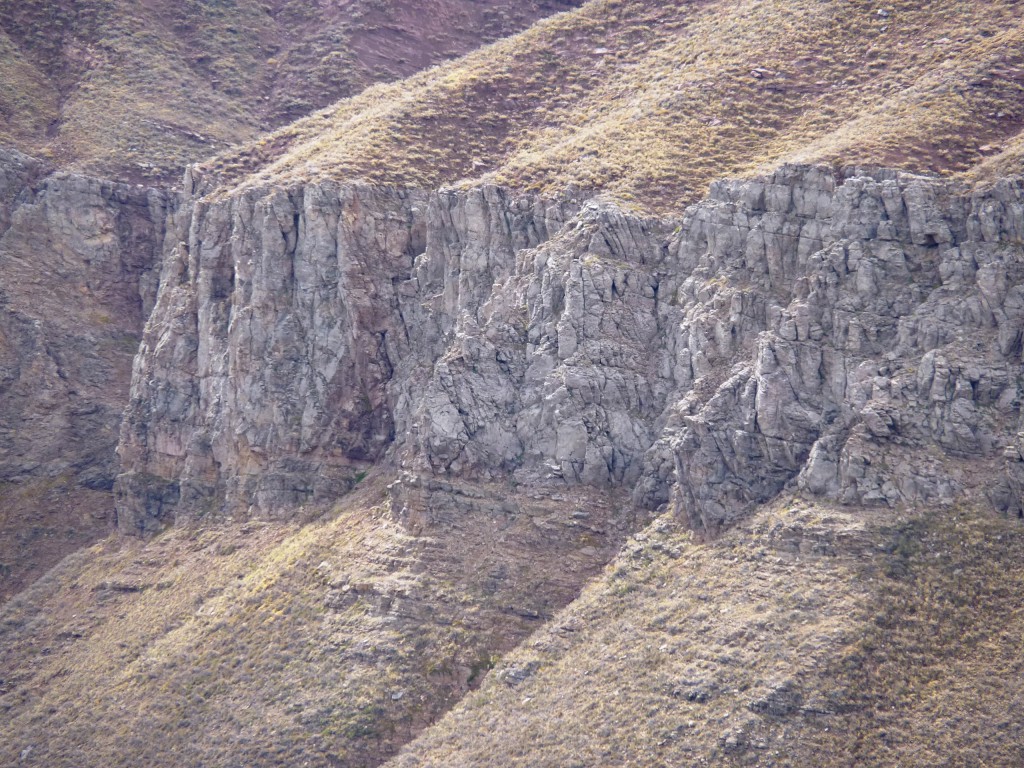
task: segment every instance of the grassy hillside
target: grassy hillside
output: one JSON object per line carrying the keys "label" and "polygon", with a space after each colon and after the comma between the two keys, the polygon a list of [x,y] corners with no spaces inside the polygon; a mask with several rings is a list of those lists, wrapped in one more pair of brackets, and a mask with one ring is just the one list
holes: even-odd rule
{"label": "grassy hillside", "polygon": [[297,0],[229,0],[221,2],[155,0],[143,4],[119,0],[1,0],[0,5],[0,141],[69,166],[108,176],[175,181],[183,165],[294,119],[376,82],[398,79],[527,26],[539,16],[574,6],[574,0],[534,0],[530,2],[449,0],[410,3],[399,0],[353,0],[341,3],[310,3]]}
{"label": "grassy hillside", "polygon": [[262,523],[168,532],[148,543],[114,538],[74,554],[44,578],[0,608],[0,764],[102,766],[377,765],[477,686],[497,659],[577,594],[612,556],[627,524],[614,500],[563,492],[545,500],[510,494],[507,487],[405,488],[398,504],[381,479],[368,478],[326,518],[305,524]]}
{"label": "grassy hillside", "polygon": [[1017,168],[1018,154],[1000,152],[1016,143],[1024,116],[1024,24],[1016,2],[975,3],[959,1],[878,3],[859,0],[743,0],[739,2],[661,3],[650,0],[593,0],[580,9],[545,20],[521,34],[398,84],[378,87],[220,157],[205,166],[226,188],[236,183],[295,182],[329,176],[425,186],[483,179],[522,188],[552,192],[570,186],[610,192],[663,211],[700,197],[711,179],[744,174],[789,160],[888,165],[942,173],[963,173],[996,154],[999,173]]}
{"label": "grassy hillside", "polygon": [[750,523],[709,544],[698,544],[666,517],[635,539],[582,596],[521,648],[502,661],[481,688],[389,764],[393,768],[432,766],[664,766],[668,765],[769,766],[1007,766],[1024,764],[1024,660],[1019,641],[1024,625],[1020,596],[1024,581],[1016,564],[1024,554],[1024,533],[1019,524],[962,508],[907,517],[867,510],[837,510],[790,500],[760,512]]}
{"label": "grassy hillside", "polygon": [[[662,766],[666,765],[863,766],[1011,766],[1024,761],[1024,657],[1021,653],[1024,531],[1018,523],[965,507],[915,514],[822,507],[795,499],[780,500],[716,542],[698,542],[669,515],[642,529],[600,573],[617,540],[601,537],[616,513],[593,496],[538,502],[504,495],[501,488],[458,488],[449,516],[406,518],[378,480],[371,479],[324,521],[169,531],[150,543],[112,540],[82,551],[0,610],[0,705],[5,721],[0,758],[10,765],[378,765],[407,744],[388,766]],[[563,607],[589,579],[581,598]]]}
{"label": "grassy hillside", "polygon": [[[458,485],[428,480],[400,488],[373,474],[324,518],[166,531],[148,543],[114,538],[82,550],[0,608],[0,764],[127,766],[238,765],[413,766],[1011,766],[1024,764],[1023,527],[969,506],[904,511],[841,508],[782,497],[715,541],[697,541],[671,513],[640,529],[624,500],[591,490]],[[753,173],[785,161],[882,164],[982,180],[1022,169],[1024,155],[1024,16],[1017,2],[814,0],[747,0],[665,3],[648,0],[597,0],[398,83],[380,84],[263,136],[258,132],[370,84],[414,71],[571,3],[397,3],[381,0],[319,5],[281,0],[20,3],[0,1],[0,138],[82,170],[164,180],[182,164],[244,138],[198,169],[216,195],[251,186],[339,178],[430,187],[491,181],[527,190],[603,192],[658,214],[700,198],[711,179]]]}

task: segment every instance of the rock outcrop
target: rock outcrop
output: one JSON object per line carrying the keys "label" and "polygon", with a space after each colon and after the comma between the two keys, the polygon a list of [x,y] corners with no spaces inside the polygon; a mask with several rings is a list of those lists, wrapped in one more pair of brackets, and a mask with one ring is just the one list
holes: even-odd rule
{"label": "rock outcrop", "polygon": [[761,180],[719,183],[677,222],[643,219],[605,201],[541,200],[492,187],[435,193],[331,184],[247,191],[224,199],[197,196],[181,205],[167,236],[159,296],[138,357],[119,450],[124,470],[117,483],[119,528],[143,533],[196,517],[271,516],[337,498],[375,461],[420,474],[525,483],[626,488],[640,508],[673,502],[696,530],[713,535],[787,486],[842,502],[891,505],[943,502],[979,492],[1006,514],[1022,515],[1021,360],[1024,325],[1024,194],[1016,180],[973,192],[951,182],[892,172],[786,167]]}
{"label": "rock outcrop", "polygon": [[511,272],[517,252],[545,240],[571,213],[569,204],[543,205],[490,188],[466,195],[324,185],[291,192],[251,193],[218,204],[201,201],[182,208],[169,235],[160,293],[143,341],[119,449],[126,472],[118,480],[119,526],[126,531],[149,531],[169,520],[204,516],[265,515],[338,497],[403,434],[402,444],[415,441],[409,414],[423,403],[409,387],[426,379],[459,323],[472,316],[491,292],[492,283]]}
{"label": "rock outcrop", "polygon": [[116,472],[114,449],[142,325],[155,300],[159,247],[167,202],[164,192],[53,171],[42,162],[13,151],[0,151],[0,362],[0,596],[11,593],[75,548],[108,530],[113,504],[110,492]]}
{"label": "rock outcrop", "polygon": [[709,201],[689,211],[677,251],[681,271],[690,272],[678,302],[689,307],[681,331],[696,391],[703,379],[721,380],[709,398],[687,392],[674,403],[668,427],[651,455],[675,458],[675,498],[695,528],[714,532],[792,483],[805,492],[846,503],[891,505],[950,502],[964,494],[984,494],[1001,511],[1021,516],[1019,472],[1024,314],[1024,199],[1019,181],[1003,181],[988,191],[971,193],[950,183],[898,173],[856,172],[839,181],[823,170],[785,169],[763,182],[717,184]]}

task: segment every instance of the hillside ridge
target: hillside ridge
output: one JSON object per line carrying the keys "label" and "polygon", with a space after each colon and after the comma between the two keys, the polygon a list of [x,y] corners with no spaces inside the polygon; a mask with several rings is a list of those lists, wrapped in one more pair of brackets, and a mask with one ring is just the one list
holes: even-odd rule
{"label": "hillside ridge", "polygon": [[[486,5],[439,0],[420,30],[405,3],[151,3],[150,16],[84,1],[1,3],[0,102],[4,130],[49,157],[0,150],[0,432],[0,589],[0,754],[0,764],[63,766],[592,766],[1018,765],[1024,758],[1021,556],[1024,543],[1024,92],[1024,27],[1017,3],[718,0],[669,4],[635,0]],[[501,40],[420,72],[459,45],[451,20],[463,11]],[[410,79],[361,88],[408,65],[379,46],[405,29],[424,58]],[[355,94],[276,130],[256,136],[259,122],[339,95]],[[199,157],[176,190],[134,183]],[[164,68],[174,97],[157,105],[138,89]],[[67,101],[55,134],[40,141],[52,90]],[[202,62],[180,46],[206,35],[225,55]],[[167,54],[161,69],[124,67],[153,49]],[[94,9],[124,23],[93,37]],[[126,181],[100,181],[77,171],[116,168]],[[242,143],[208,158],[218,136]],[[283,29],[296,38],[266,59]],[[71,148],[77,130],[103,142]],[[310,91],[291,87],[311,67]],[[50,36],[38,21],[59,10]]]}
{"label": "hillside ridge", "polygon": [[334,178],[429,188],[485,181],[552,196],[570,190],[610,192],[626,203],[666,214],[698,200],[714,179],[769,172],[784,162],[823,162],[839,166],[870,165],[988,180],[1020,172],[1021,89],[1024,84],[1020,18],[1014,3],[894,3],[763,0],[664,4],[634,0],[595,0],[578,9],[539,22],[523,32],[393,86],[378,86],[199,165],[211,189],[229,190],[237,185],[290,184]]}
{"label": "hillside ridge", "polygon": [[529,2],[434,0],[412,4],[393,0],[355,0],[314,4],[289,0],[178,3],[158,0],[140,4],[89,0],[4,0],[0,8],[0,140],[31,154],[43,154],[60,167],[128,181],[176,184],[185,165],[294,120],[375,83],[397,80],[529,25],[539,17],[578,5],[574,0],[533,0]]}

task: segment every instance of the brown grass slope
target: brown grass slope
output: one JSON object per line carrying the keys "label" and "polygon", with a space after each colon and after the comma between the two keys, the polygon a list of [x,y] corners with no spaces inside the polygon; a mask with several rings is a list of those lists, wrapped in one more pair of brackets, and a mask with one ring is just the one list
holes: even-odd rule
{"label": "brown grass slope", "polygon": [[394,768],[457,766],[581,768],[585,766],[1012,766],[1024,764],[1024,654],[1018,641],[1024,628],[1024,578],[1016,566],[1024,552],[1024,531],[1018,523],[964,508],[901,515],[875,510],[833,509],[787,499],[759,512],[749,523],[708,544],[695,543],[671,518],[660,519],[635,539],[577,601],[496,667],[483,686],[387,765]]}
{"label": "brown grass slope", "polygon": [[[780,499],[716,541],[700,543],[669,514],[642,530],[601,573],[599,567],[619,541],[600,532],[615,528],[616,500],[564,495],[543,501],[499,488],[444,487],[456,495],[424,516],[426,483],[399,507],[378,478],[370,478],[330,516],[320,521],[170,531],[148,543],[114,539],[78,553],[0,610],[0,762],[12,765],[88,766],[269,765],[372,766],[407,744],[388,766],[802,766],[1011,766],[1024,762],[1024,655],[1018,642],[1024,629],[1024,527],[966,506],[917,512],[833,508],[791,498]],[[564,607],[589,579],[581,597]]]}
{"label": "brown grass slope", "polygon": [[[75,555],[0,611],[0,764],[55,765],[375,765],[409,742],[394,766],[833,765],[1016,765],[1024,763],[1022,658],[1024,529],[970,508],[897,513],[822,507],[797,500],[780,501],[715,542],[697,543],[669,517],[647,528],[583,594],[487,675],[484,684],[433,726],[498,660],[576,594],[615,547],[615,499],[507,497],[507,489],[453,489],[457,502],[410,522],[372,477],[329,518],[311,523],[171,531],[148,543],[113,541]],[[425,186],[490,179],[522,188],[603,190],[659,212],[699,197],[710,178],[744,174],[786,159],[885,164],[984,178],[1020,168],[1024,29],[1018,3],[891,3],[752,0],[670,4],[629,0],[596,0],[467,57],[393,85],[381,85],[205,164],[200,171],[224,193],[236,186],[340,177]],[[97,95],[81,111],[65,81],[40,74],[68,48],[30,47],[5,21],[6,70],[28,73],[1,96],[64,115],[52,150],[92,168],[118,157],[165,167],[131,152],[162,135],[175,162],[262,120],[244,95],[226,102],[218,85],[259,59],[217,57],[218,75],[183,77],[168,46],[166,71],[98,66]],[[156,78],[160,99],[138,101],[134,77]],[[133,131],[143,113],[158,126],[136,145]],[[204,135],[174,145],[177,128]],[[84,160],[76,146],[103,150]]]}
{"label": "brown grass slope", "polygon": [[233,0],[226,2],[151,0],[143,2],[84,0],[3,0],[0,4],[0,141],[71,167],[106,176],[156,180],[175,178],[182,166],[379,82],[397,79],[521,29],[540,16],[574,6],[574,0],[489,1],[449,0],[351,0],[347,2],[311,3],[294,0]]}
{"label": "brown grass slope", "polygon": [[112,539],[75,554],[0,609],[0,765],[95,766],[372,766],[380,763],[477,685],[496,659],[572,599],[612,556],[627,525],[612,500],[565,493],[533,498],[496,487],[410,487],[396,505],[383,480],[370,477],[327,518],[306,524],[250,523],[243,526],[169,531],[149,543]]}
{"label": "brown grass slope", "polygon": [[[742,175],[789,160],[887,165],[941,173],[962,173],[1017,139],[1024,116],[1024,17],[1017,2],[972,3],[959,0],[878,3],[855,0],[757,0],[661,3],[650,0],[592,0],[580,9],[547,19],[514,37],[394,85],[377,87],[213,160],[203,168],[226,189],[237,183],[295,182],[323,177],[347,178],[430,187],[478,178],[551,193],[571,185],[611,193],[665,211],[701,196],[713,178]],[[1019,169],[1017,156],[1005,155],[998,172]]]}

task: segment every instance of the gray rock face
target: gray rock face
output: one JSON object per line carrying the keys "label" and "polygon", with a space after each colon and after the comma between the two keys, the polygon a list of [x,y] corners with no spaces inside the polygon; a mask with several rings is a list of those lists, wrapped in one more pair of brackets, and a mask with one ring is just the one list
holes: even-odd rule
{"label": "gray rock face", "polygon": [[[0,155],[0,262],[3,266],[0,300],[4,302],[2,352],[4,357],[1,418],[5,420],[5,437],[0,448],[0,481],[15,481],[26,472],[58,473],[71,468],[95,474],[91,482],[109,487],[113,484],[113,448],[139,332],[156,296],[157,245],[164,225],[165,197],[159,191],[63,173],[48,175],[41,163],[9,150]],[[89,453],[88,457],[71,457],[77,446]]]}
{"label": "gray rock face", "polygon": [[[839,183],[820,170],[785,169],[764,182],[722,184],[713,189],[711,200],[689,211],[677,252],[683,268],[693,270],[683,290],[691,308],[681,329],[688,338],[694,388],[676,402],[670,424],[651,454],[675,458],[677,500],[695,527],[712,533],[791,483],[805,491],[849,503],[946,503],[965,491],[987,489],[990,499],[1002,510],[1019,514],[1021,500],[1011,464],[1005,473],[998,465],[1020,428],[1022,296],[1022,203],[1019,183],[1005,181],[989,192],[969,195],[947,183],[901,174],[856,174]],[[708,399],[693,395],[704,378],[724,378]]]}
{"label": "gray rock face", "polygon": [[[409,412],[423,405],[416,389],[443,353],[457,323],[470,321],[489,293],[491,284],[509,273],[516,250],[539,242],[568,216],[563,207],[510,200],[498,189],[485,189],[466,196],[326,185],[293,192],[251,193],[219,205],[200,202],[179,212],[164,261],[160,296],[143,340],[119,451],[126,471],[118,480],[119,524],[122,530],[148,531],[168,520],[214,515],[267,514],[338,497],[410,427]],[[436,410],[428,444],[446,441],[445,411]]]}
{"label": "gray rock face", "polygon": [[156,271],[167,203],[165,195],[155,190],[105,182],[82,176],[52,172],[43,163],[14,151],[0,150],[0,367],[0,490],[4,511],[0,521],[0,573],[0,595],[22,583],[26,573],[49,567],[72,547],[90,540],[91,530],[101,525],[113,506],[110,492],[116,472],[114,449],[142,324],[156,298]]}
{"label": "gray rock face", "polygon": [[[490,266],[480,273],[463,259],[458,275],[461,282],[475,287],[443,339],[439,356],[410,370],[410,376],[395,387],[400,440],[394,455],[417,470],[488,478],[511,473],[518,483],[536,483],[549,479],[600,486],[631,485],[640,477],[642,454],[655,437],[654,426],[672,386],[672,373],[660,326],[671,313],[659,303],[667,228],[658,222],[634,220],[613,207],[590,203],[552,237],[525,240],[503,269]],[[445,284],[421,282],[433,296],[442,296]],[[559,217],[548,214],[547,234]]]}
{"label": "gray rock face", "polygon": [[125,470],[118,480],[118,520],[122,530],[144,532],[198,516],[271,516],[336,498],[373,462],[385,461],[415,474],[631,490],[635,504],[651,509],[672,501],[696,529],[711,535],[788,486],[843,502],[889,504],[944,502],[977,491],[1003,512],[1021,515],[1024,478],[1021,357],[1024,322],[1024,195],[1014,180],[974,194],[947,182],[892,172],[854,172],[837,179],[829,168],[787,167],[762,180],[716,183],[708,200],[688,209],[679,223],[639,218],[605,202],[541,201],[492,188],[436,193],[325,184],[293,190],[251,190],[229,199],[187,201],[167,235],[160,293],[138,357],[119,450]]}

